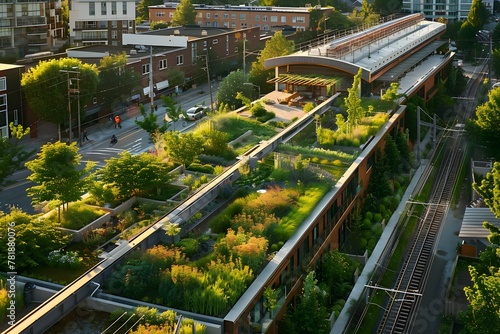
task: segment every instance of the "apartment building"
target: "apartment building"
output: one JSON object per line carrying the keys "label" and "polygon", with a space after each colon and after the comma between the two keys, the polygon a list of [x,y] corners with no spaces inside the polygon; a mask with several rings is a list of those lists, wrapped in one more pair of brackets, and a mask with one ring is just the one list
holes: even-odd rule
{"label": "apartment building", "polygon": [[[438,18],[443,18],[449,21],[461,21],[467,19],[473,0],[403,0],[402,5],[402,13],[423,13],[428,20],[434,20]],[[484,0],[482,1],[490,12],[492,15],[494,12],[494,0]]]}
{"label": "apartment building", "polygon": [[[311,10],[317,10],[327,16],[333,11],[333,7],[323,7],[319,6],[311,7],[271,7],[242,5],[238,6],[228,5],[215,5],[195,4],[194,6],[197,13],[196,20],[196,24],[202,27],[220,27],[238,29],[242,29],[252,27],[258,27],[262,30],[267,31],[276,26],[289,26],[299,31],[309,29],[311,20]],[[178,3],[164,3],[166,4],[155,6],[149,6],[149,17],[151,22],[162,21],[171,22]]]}
{"label": "apartment building", "polygon": [[111,1],[87,1],[75,0],[70,2],[69,15],[70,41],[72,45],[82,46],[85,45],[109,45],[118,46],[122,44],[122,34],[127,33],[135,33],[135,0]]}
{"label": "apartment building", "polygon": [[61,14],[61,1],[13,0],[4,0],[0,5],[0,56],[21,58],[28,54],[49,51],[57,46],[56,41],[64,38],[64,29]]}
{"label": "apartment building", "polygon": [[5,64],[0,64],[0,138],[8,138],[10,134],[9,125],[12,122],[17,125],[22,123],[20,118],[22,114],[22,104],[21,87],[20,83],[22,75],[24,71],[24,66]]}

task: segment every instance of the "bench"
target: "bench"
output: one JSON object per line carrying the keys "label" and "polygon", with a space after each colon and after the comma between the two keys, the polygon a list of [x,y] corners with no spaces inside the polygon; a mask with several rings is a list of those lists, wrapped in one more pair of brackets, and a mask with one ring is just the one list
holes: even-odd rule
{"label": "bench", "polygon": [[295,98],[299,96],[299,93],[297,92],[292,93],[290,96],[285,97],[287,98],[279,99],[279,103],[282,104],[289,104],[290,101]]}

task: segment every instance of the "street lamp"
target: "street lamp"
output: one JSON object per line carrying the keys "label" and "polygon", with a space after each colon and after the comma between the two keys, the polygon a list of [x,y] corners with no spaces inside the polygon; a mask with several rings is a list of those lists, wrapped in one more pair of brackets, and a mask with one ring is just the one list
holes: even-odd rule
{"label": "street lamp", "polygon": [[260,99],[260,86],[254,84],[249,82],[245,82],[247,83],[243,83],[243,85],[248,86],[252,86],[257,87],[258,91],[258,99]]}

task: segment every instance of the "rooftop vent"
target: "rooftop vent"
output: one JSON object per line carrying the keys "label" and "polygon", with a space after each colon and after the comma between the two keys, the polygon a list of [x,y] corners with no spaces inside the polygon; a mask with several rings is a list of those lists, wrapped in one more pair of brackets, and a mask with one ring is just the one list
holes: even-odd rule
{"label": "rooftop vent", "polygon": [[173,35],[180,35],[180,31],[177,29],[176,30],[175,29],[173,33],[175,34]]}
{"label": "rooftop vent", "polygon": [[206,30],[202,30],[201,35],[203,36],[207,36],[207,31]]}

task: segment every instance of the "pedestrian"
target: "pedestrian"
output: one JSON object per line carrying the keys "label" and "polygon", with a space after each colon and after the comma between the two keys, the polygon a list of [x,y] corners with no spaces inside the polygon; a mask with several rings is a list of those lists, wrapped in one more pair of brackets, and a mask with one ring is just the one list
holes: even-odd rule
{"label": "pedestrian", "polygon": [[156,112],[157,110],[158,112],[158,106],[156,104],[154,108]]}
{"label": "pedestrian", "polygon": [[83,141],[87,140],[88,142],[89,140],[89,138],[87,136],[87,131],[85,128],[83,131]]}
{"label": "pedestrian", "polygon": [[115,118],[115,128],[121,128],[119,129],[123,128],[121,126],[121,119],[119,115],[116,115]]}

